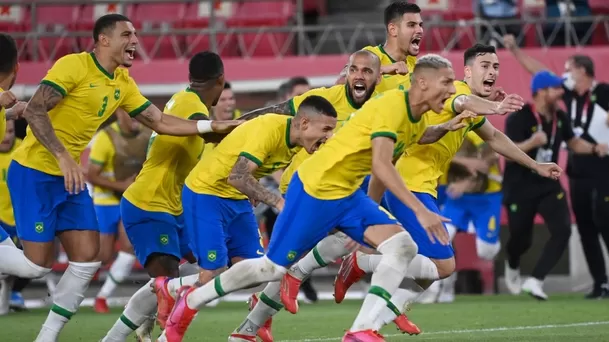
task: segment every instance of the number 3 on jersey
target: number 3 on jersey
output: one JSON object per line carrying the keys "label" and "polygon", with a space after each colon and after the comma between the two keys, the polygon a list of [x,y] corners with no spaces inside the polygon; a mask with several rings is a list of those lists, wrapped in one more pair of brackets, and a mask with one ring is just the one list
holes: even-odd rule
{"label": "number 3 on jersey", "polygon": [[106,110],[108,102],[108,98],[106,95],[103,99],[101,107],[99,111],[98,112],[98,117],[102,117],[104,114]]}

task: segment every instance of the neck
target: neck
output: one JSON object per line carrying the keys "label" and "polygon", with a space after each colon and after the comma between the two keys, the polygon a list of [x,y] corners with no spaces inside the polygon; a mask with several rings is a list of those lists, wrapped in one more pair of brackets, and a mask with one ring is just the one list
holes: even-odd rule
{"label": "neck", "polygon": [[417,87],[411,87],[408,93],[409,98],[408,98],[412,116],[415,120],[419,120],[425,112],[429,111],[431,108],[424,98],[424,93]]}
{"label": "neck", "polygon": [[384,51],[394,60],[397,61],[406,61],[408,54],[401,51],[396,42],[392,41],[393,40],[388,39],[383,46]]}
{"label": "neck", "polygon": [[11,74],[5,75],[0,76],[0,88],[1,88],[5,91],[9,90],[11,86],[13,76],[12,73]]}
{"label": "neck", "polygon": [[119,66],[117,63],[112,60],[111,56],[102,56],[96,48],[93,52],[97,61],[102,68],[111,75],[113,75],[115,71]]}
{"label": "neck", "polygon": [[553,108],[544,101],[540,99],[534,99],[535,111],[548,120],[552,119],[554,113]]}
{"label": "neck", "polygon": [[290,146],[299,146],[303,147],[304,146],[303,142],[301,138],[300,130],[298,129],[297,124],[294,120],[294,118],[293,118],[288,122],[290,123],[289,132],[289,142]]}
{"label": "neck", "polygon": [[189,88],[196,93],[203,103],[208,109],[212,108],[214,100],[215,100],[213,94],[211,94],[210,89],[209,87],[201,86],[194,86],[192,83],[189,87]]}
{"label": "neck", "polygon": [[594,79],[590,77],[586,77],[583,79],[574,86],[575,90],[579,95],[583,95],[584,94],[592,88],[594,81]]}

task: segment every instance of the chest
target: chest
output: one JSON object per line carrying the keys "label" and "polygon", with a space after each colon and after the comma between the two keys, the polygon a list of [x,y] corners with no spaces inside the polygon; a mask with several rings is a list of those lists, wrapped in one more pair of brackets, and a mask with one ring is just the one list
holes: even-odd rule
{"label": "chest", "polygon": [[396,133],[397,137],[396,141],[394,145],[393,157],[396,158],[403,154],[406,149],[411,146],[415,145],[423,134],[425,127],[424,120],[419,121],[421,122],[415,124],[409,123],[403,125],[398,129]]}
{"label": "chest", "polygon": [[383,92],[388,90],[397,89],[404,91],[409,89],[411,85],[411,78],[409,73],[405,75],[382,75],[381,83],[377,87],[377,92]]}
{"label": "chest", "polygon": [[121,81],[108,79],[106,76],[95,74],[86,77],[75,89],[70,92],[70,96],[74,97],[75,103],[79,104],[79,110],[84,118],[88,120],[104,120],[112,114],[119,106],[124,96],[125,88]]}
{"label": "chest", "polygon": [[282,169],[288,166],[294,156],[300,149],[289,149],[286,147],[277,149],[266,157],[261,166],[257,169],[256,173],[260,176],[264,176],[269,175],[273,173],[278,170]]}

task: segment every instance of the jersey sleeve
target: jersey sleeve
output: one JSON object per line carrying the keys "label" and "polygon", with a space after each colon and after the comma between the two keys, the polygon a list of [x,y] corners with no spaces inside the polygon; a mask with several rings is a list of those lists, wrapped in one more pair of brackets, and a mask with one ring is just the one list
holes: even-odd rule
{"label": "jersey sleeve", "polygon": [[113,146],[110,138],[106,132],[102,131],[95,136],[90,151],[89,158],[89,162],[102,167],[108,163],[110,159],[112,152],[111,150]]}
{"label": "jersey sleeve", "polygon": [[462,96],[466,96],[471,95],[471,91],[469,87],[464,82],[460,81],[455,81],[455,87],[456,91],[454,95],[447,100],[444,105],[444,111],[449,112],[454,114],[458,114],[455,108],[455,100],[458,98]]}
{"label": "jersey sleeve", "polygon": [[293,117],[296,113],[302,102],[308,97],[314,95],[320,96],[325,98],[330,101],[332,99],[328,98],[329,88],[317,88],[310,90],[301,95],[296,96],[289,100],[290,113]]}
{"label": "jersey sleeve", "polygon": [[466,135],[466,137],[474,146],[478,148],[486,143],[485,142],[482,138],[480,138],[475,132],[471,131],[469,131]]}
{"label": "jersey sleeve", "polygon": [[272,125],[264,120],[260,120],[255,124],[259,126],[257,130],[252,127],[248,130],[249,134],[242,139],[243,143],[239,155],[255,163],[259,167],[263,164],[264,160],[272,153],[278,144],[280,139],[276,125]]}
{"label": "jersey sleeve", "polygon": [[87,68],[82,59],[76,54],[71,54],[63,57],[56,61],[41,82],[41,83],[52,87],[60,93],[64,97],[70,92],[77,87],[80,82],[84,79],[87,73]]}
{"label": "jersey sleeve", "polygon": [[127,83],[125,87],[125,96],[123,96],[121,102],[120,107],[127,111],[130,117],[134,117],[138,115],[148,108],[152,103],[140,93],[139,89],[133,78],[127,75]]}
{"label": "jersey sleeve", "polygon": [[[355,115],[367,114],[372,123],[371,128],[371,139],[379,137],[387,137],[397,141],[397,132],[402,126],[406,117],[411,118],[411,113],[404,114],[399,111],[404,108],[403,104],[398,103],[397,98],[401,98],[402,96],[392,95],[391,100],[387,95],[383,101],[377,100],[374,106],[369,106],[366,113],[359,113]],[[383,97],[384,93],[379,95]]]}

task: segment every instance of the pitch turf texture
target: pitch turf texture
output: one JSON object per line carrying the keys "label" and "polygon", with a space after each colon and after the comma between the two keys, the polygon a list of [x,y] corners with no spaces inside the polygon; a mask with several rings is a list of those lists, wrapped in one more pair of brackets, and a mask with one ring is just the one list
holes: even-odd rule
{"label": "pitch turf texture", "polygon": [[[453,304],[415,305],[408,315],[425,332],[417,337],[398,334],[393,324],[382,331],[389,341],[421,340],[446,341],[609,341],[609,300],[583,300],[580,295],[554,295],[549,302],[539,302],[526,296],[514,297],[502,295],[498,296],[460,296]],[[361,301],[347,301],[339,305],[328,301],[313,305],[301,305],[300,311],[296,316],[282,311],[274,321],[274,334],[276,342],[340,341],[344,331],[348,329],[359,309]],[[247,311],[246,303],[221,303],[218,307],[202,310],[186,335],[185,341],[226,341],[228,335],[243,319]],[[112,325],[122,310],[116,308],[108,315],[95,314],[90,308],[83,308],[72,319],[60,337],[60,342],[97,342]],[[47,314],[46,310],[40,309],[22,313],[16,313],[0,318],[1,341],[32,342]]]}

